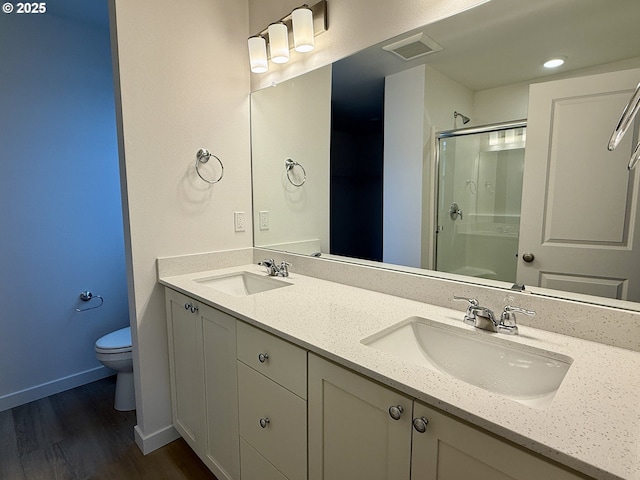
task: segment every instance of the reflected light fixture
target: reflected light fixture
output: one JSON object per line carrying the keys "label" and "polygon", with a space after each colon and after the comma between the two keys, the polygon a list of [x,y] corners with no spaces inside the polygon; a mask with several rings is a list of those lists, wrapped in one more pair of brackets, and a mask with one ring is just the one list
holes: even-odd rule
{"label": "reflected light fixture", "polygon": [[[251,72],[256,73],[264,73],[269,70],[268,59],[277,64],[282,64],[288,62],[290,57],[290,49],[292,45],[296,52],[305,53],[312,51],[315,46],[315,36],[327,30],[327,18],[326,11],[327,0],[322,0],[310,7],[306,4],[298,7],[284,17],[272,23],[264,30],[248,39],[248,46]],[[290,42],[289,34],[290,30],[293,38]],[[267,55],[267,43],[269,46]]]}
{"label": "reflected light fixture", "polygon": [[548,60],[543,63],[543,66],[550,69],[555,68],[562,66],[565,62],[565,58],[560,57],[556,57]]}

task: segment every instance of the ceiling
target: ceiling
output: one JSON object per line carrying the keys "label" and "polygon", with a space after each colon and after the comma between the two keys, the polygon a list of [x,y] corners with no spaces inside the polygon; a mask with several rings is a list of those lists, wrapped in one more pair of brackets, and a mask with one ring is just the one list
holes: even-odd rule
{"label": "ceiling", "polygon": [[[491,0],[467,11],[407,33],[373,46],[334,64],[334,82],[339,82],[343,97],[353,100],[367,95],[366,84],[372,84],[388,75],[426,63],[474,92],[510,84],[537,79],[549,75],[639,56],[640,52],[640,0]],[[381,48],[386,45],[411,36],[421,31],[442,46],[443,50],[409,61],[405,61]],[[564,56],[567,60],[564,66],[554,70],[545,69],[541,63],[553,56]]]}

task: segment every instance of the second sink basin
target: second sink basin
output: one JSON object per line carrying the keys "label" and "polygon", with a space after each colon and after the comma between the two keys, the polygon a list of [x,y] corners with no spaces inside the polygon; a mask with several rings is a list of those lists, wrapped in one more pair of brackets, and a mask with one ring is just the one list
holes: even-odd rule
{"label": "second sink basin", "polygon": [[263,275],[259,275],[248,272],[239,272],[230,274],[194,280],[198,283],[202,284],[229,295],[241,297],[291,285],[292,284]]}
{"label": "second sink basin", "polygon": [[565,376],[572,362],[570,357],[496,338],[494,334],[469,331],[419,317],[410,317],[397,325],[362,340],[362,343],[406,360],[446,374],[489,391],[502,395],[529,406],[537,408],[544,408],[549,405]]}

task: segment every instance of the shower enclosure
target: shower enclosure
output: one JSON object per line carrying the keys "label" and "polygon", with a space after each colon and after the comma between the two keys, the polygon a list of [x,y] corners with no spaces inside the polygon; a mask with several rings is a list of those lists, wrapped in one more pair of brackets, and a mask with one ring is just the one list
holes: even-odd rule
{"label": "shower enclosure", "polygon": [[435,251],[435,269],[440,271],[515,283],[516,275],[526,129],[526,122],[522,121],[442,132],[437,135],[437,163],[438,167],[436,244]]}

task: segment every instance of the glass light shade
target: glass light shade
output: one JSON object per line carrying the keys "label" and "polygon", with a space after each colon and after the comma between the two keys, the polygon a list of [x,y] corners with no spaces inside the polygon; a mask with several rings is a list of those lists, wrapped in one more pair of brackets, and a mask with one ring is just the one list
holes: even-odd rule
{"label": "glass light shade", "polygon": [[266,47],[266,42],[264,38],[260,36],[255,36],[248,39],[248,45],[251,71],[254,73],[264,73],[268,71],[268,65]]}
{"label": "glass light shade", "polygon": [[311,9],[305,6],[293,10],[292,15],[294,42],[294,47],[297,52],[308,52],[314,50],[314,34],[313,13]]}
{"label": "glass light shade", "polygon": [[274,63],[281,64],[289,61],[289,48],[288,29],[284,23],[276,23],[269,25],[268,30],[271,59]]}

